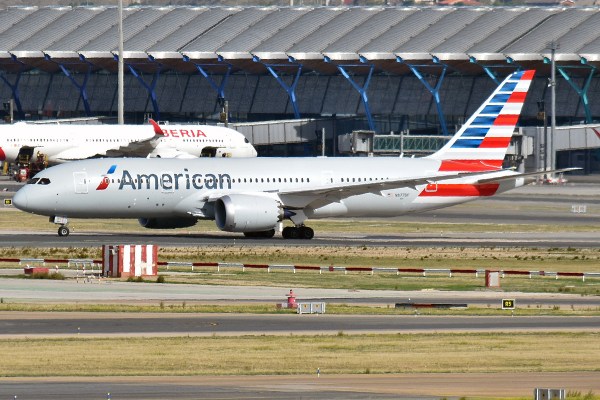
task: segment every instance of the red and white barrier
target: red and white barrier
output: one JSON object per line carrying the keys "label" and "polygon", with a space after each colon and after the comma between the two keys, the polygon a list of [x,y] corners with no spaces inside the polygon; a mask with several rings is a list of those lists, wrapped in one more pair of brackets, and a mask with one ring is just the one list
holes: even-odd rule
{"label": "red and white barrier", "polygon": [[103,245],[102,252],[103,275],[109,277],[125,277],[156,276],[158,273],[158,264],[157,260],[158,250],[158,246],[154,245]]}

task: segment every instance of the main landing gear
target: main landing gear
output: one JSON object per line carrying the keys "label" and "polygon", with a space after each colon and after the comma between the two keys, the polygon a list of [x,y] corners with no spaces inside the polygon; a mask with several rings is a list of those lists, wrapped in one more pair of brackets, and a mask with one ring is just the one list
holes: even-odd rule
{"label": "main landing gear", "polygon": [[58,228],[58,235],[62,237],[64,237],[68,236],[70,232],[69,228],[65,225],[63,225]]}
{"label": "main landing gear", "polygon": [[283,228],[282,235],[284,239],[304,239],[311,240],[314,236],[314,231],[312,228],[302,225],[298,226],[290,227]]}

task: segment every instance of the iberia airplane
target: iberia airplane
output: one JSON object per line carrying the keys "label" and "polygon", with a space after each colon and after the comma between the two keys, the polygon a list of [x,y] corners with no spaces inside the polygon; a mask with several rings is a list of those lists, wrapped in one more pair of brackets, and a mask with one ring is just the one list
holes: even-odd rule
{"label": "iberia airplane", "polygon": [[[314,231],[304,223],[311,219],[343,217],[389,217],[445,207],[497,194],[524,185],[524,176],[544,174],[548,172],[523,174],[501,167],[535,71],[520,71],[510,75],[441,150],[428,157],[418,158],[378,157],[310,158],[245,158],[177,160],[172,159],[94,159],[59,165],[40,172],[14,195],[13,204],[21,210],[51,217],[51,221],[61,225],[58,232],[62,236],[69,235],[68,218],[137,218],[146,228],[175,228],[192,226],[200,219],[214,220],[219,229],[230,232],[241,232],[250,237],[271,237],[280,229],[284,238],[312,239]],[[291,220],[291,226],[283,228],[284,220]]]}
{"label": "iberia airplane", "polygon": [[222,157],[255,157],[257,152],[242,133],[225,127],[204,125],[159,125],[151,119],[151,125],[115,125],[101,124],[95,125],[50,123],[40,124],[20,122],[10,125],[0,126],[0,161],[17,162],[20,156],[35,160],[41,155],[49,165],[96,157],[150,157],[173,158]]}

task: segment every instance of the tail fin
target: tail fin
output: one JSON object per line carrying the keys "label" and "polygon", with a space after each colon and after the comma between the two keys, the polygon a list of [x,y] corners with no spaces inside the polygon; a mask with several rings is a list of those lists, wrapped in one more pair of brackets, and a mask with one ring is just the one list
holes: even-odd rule
{"label": "tail fin", "polygon": [[466,172],[489,171],[501,169],[502,164],[534,74],[534,70],[514,72],[506,78],[502,83],[469,119],[444,147],[429,157],[435,159],[442,160],[440,171],[455,171]]}
{"label": "tail fin", "polygon": [[164,136],[164,133],[162,129],[156,121],[151,118],[149,120],[150,123],[153,127],[155,134],[155,135]]}

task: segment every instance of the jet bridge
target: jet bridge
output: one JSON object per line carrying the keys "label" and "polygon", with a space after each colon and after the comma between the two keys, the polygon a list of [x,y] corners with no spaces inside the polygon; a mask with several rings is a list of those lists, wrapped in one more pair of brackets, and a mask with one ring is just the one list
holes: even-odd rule
{"label": "jet bridge", "polygon": [[[429,135],[412,135],[408,132],[400,132],[400,134],[378,135],[373,131],[358,130],[338,137],[338,150],[340,154],[364,155],[371,156],[375,155],[418,156],[424,156],[432,154],[441,148],[450,140],[451,136]],[[514,133],[509,147],[507,151],[507,160],[511,166],[523,171],[525,158],[532,155],[534,150],[533,138],[525,135],[520,131]]]}

